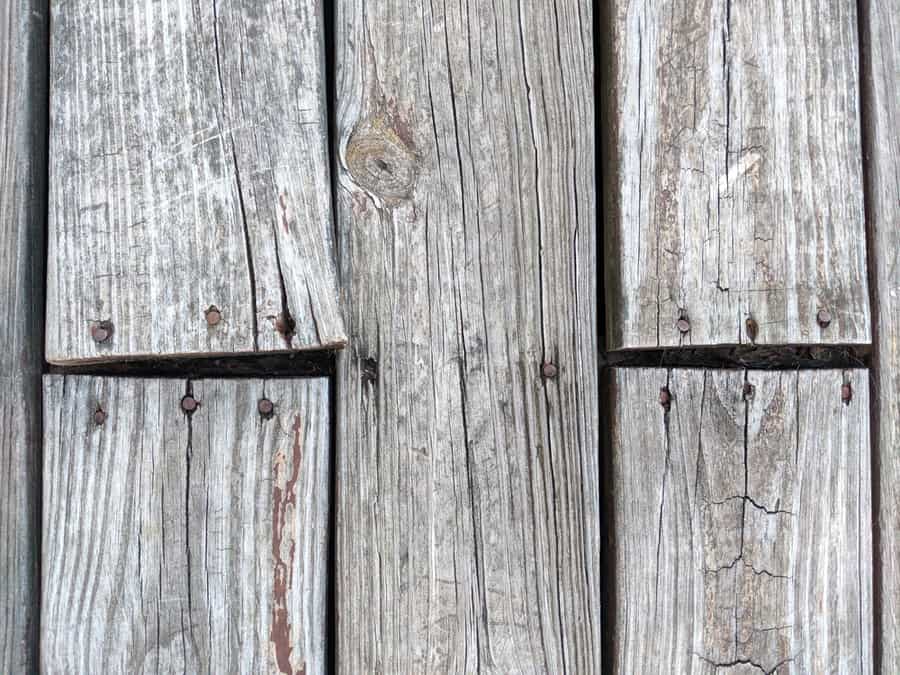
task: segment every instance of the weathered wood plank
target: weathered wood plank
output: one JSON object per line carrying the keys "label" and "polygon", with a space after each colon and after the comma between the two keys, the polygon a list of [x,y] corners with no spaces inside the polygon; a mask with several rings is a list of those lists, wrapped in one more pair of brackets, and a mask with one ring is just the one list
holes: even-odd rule
{"label": "weathered wood plank", "polygon": [[[845,0],[734,2],[728,0],[652,1],[613,0],[608,6],[604,34],[609,35],[605,81],[604,203],[608,344],[611,349],[665,346],[747,343],[869,343],[870,336],[861,169],[856,4]],[[817,320],[820,310],[830,314],[830,324],[823,328]]]}
{"label": "weathered wood plank", "polygon": [[[613,644],[615,672],[654,673],[684,672],[713,673],[728,665],[740,672],[853,673],[872,671],[872,582],[868,374],[864,371],[729,371],[618,369],[612,372],[611,535],[615,575]],[[660,388],[667,386],[672,396],[668,415],[660,404]],[[842,402],[844,382],[850,382],[853,394],[848,406]]]}
{"label": "weathered wood plank", "polygon": [[[77,0],[53,3],[47,355],[52,363],[125,357],[244,352],[341,346],[345,337],[337,303],[327,142],[321,3],[315,0],[218,3],[214,0],[159,2]],[[111,336],[99,345],[92,338],[92,325],[111,322]],[[294,321],[293,337],[279,333],[281,314]],[[211,327],[206,318],[211,307],[220,311],[221,322]]]}
{"label": "weathered wood plank", "polygon": [[[329,385],[327,379],[198,381],[48,376],[45,380],[45,444],[44,531],[41,638],[42,662],[48,672],[236,672],[325,673],[325,615],[329,464]],[[188,389],[201,406],[190,416],[184,414],[180,401]],[[257,410],[263,396],[274,403],[274,416],[266,420]],[[106,412],[105,422],[98,427],[94,418],[98,407]]]}
{"label": "weathered wood plank", "polygon": [[30,0],[10,0],[0,5],[0,318],[0,476],[0,673],[32,673],[37,669],[38,551],[39,534],[38,511],[40,441],[40,374],[42,369],[44,221],[46,204],[47,62],[47,3]]}
{"label": "weathered wood plank", "polygon": [[[352,351],[339,364],[337,483],[337,671],[343,673],[549,672],[594,673],[600,670],[598,429],[594,130],[591,2],[452,0],[439,4],[350,0],[336,4],[340,268]],[[543,361],[555,363],[557,377],[541,378]]]}
{"label": "weathered wood plank", "polygon": [[876,621],[878,629],[877,654],[883,674],[900,672],[900,1],[872,2],[861,1],[862,82],[867,213],[876,298],[874,329],[875,343],[873,377],[874,392],[875,480],[877,497],[876,582],[880,590]]}

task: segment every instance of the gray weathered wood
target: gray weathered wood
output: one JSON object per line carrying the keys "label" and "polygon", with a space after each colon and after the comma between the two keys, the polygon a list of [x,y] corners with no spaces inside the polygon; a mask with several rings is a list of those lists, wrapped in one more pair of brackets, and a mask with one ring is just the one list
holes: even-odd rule
{"label": "gray weathered wood", "polygon": [[[868,377],[866,371],[727,371],[619,369],[612,372],[611,536],[615,576],[612,640],[614,671],[626,673],[716,672],[728,665],[739,672],[842,673],[872,672],[872,575]],[[667,385],[673,398],[668,416],[660,405],[660,388]],[[850,382],[854,394],[849,405],[842,403],[843,382]],[[755,387],[745,400],[744,383]]]}
{"label": "gray weathered wood", "polygon": [[[345,342],[335,283],[323,57],[321,3],[316,0],[243,2],[130,0],[53,2],[52,24],[49,243],[47,357],[51,363],[129,357],[336,347]],[[102,320],[113,323],[113,337],[100,346],[91,339],[91,325]],[[296,321],[295,336],[286,339],[276,329],[277,316],[285,312]],[[211,306],[221,310],[222,322],[208,327],[204,314]]]}
{"label": "gray weathered wood", "polygon": [[880,594],[876,620],[882,673],[900,673],[900,1],[872,2],[865,0],[860,4],[861,12],[863,67],[863,96],[867,210],[876,294],[875,313],[874,397],[873,401],[876,439],[874,464],[879,506],[875,571]]}
{"label": "gray weathered wood", "polygon": [[0,673],[31,673],[37,668],[37,557],[39,537],[38,512],[40,437],[40,376],[42,365],[44,229],[46,177],[47,89],[47,4],[30,0],[9,0],[0,5],[0,346],[0,515]]}
{"label": "gray weathered wood", "polygon": [[[336,4],[336,30],[339,178],[339,257],[351,349],[339,362],[337,482],[337,670],[341,673],[597,673],[600,667],[598,426],[593,61],[590,1],[450,1],[437,4],[351,0]],[[558,364],[558,378],[541,379],[543,360]]]}
{"label": "gray weathered wood", "polygon": [[[41,659],[45,672],[74,673],[203,672],[220,673],[325,673],[329,442],[329,385],[327,379],[198,381],[48,376],[45,380],[45,448]],[[189,386],[201,406],[189,419],[182,411],[180,401]],[[256,410],[263,395],[275,403],[275,416],[264,420]],[[99,406],[109,415],[102,426],[95,425],[94,414]]]}
{"label": "gray weathered wood", "polygon": [[[603,30],[609,37],[604,83],[606,272],[608,344],[611,349],[665,346],[746,343],[868,343],[870,338],[861,171],[856,3],[845,0],[732,2],[725,0],[611,0]],[[831,313],[831,325],[821,329],[816,318],[820,309]],[[676,324],[683,312],[691,329],[684,335]],[[757,322],[756,336],[746,329],[747,319]]]}

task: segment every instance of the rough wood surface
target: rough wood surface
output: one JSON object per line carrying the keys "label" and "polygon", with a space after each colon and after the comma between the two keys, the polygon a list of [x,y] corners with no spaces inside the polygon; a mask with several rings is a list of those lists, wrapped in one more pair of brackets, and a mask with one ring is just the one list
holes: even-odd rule
{"label": "rough wood surface", "polygon": [[[45,672],[74,673],[204,672],[219,673],[325,673],[329,456],[329,385],[327,380],[219,380],[199,381],[47,376],[45,383],[45,450],[41,659]],[[182,412],[180,400],[189,389],[201,405],[190,418]],[[258,412],[258,400],[265,396],[275,404],[275,416],[265,420]],[[100,427],[93,419],[99,406],[108,416]]]}
{"label": "rough wood surface", "polygon": [[38,512],[40,437],[40,375],[42,364],[44,233],[46,176],[47,16],[46,3],[29,0],[9,0],[0,5],[0,345],[0,543],[0,672],[14,674],[35,672],[37,665],[37,592],[39,527]]}
{"label": "rough wood surface", "polygon": [[[612,372],[611,536],[615,575],[612,640],[615,673],[719,672],[852,673],[872,672],[872,575],[868,377],[866,371],[729,371],[618,369]],[[660,403],[660,387],[668,386],[672,399],[668,416]],[[843,383],[850,382],[853,394],[849,406],[842,402]],[[745,383],[754,389],[745,397]]]}
{"label": "rough wood surface", "polygon": [[[520,2],[478,0],[431,3],[346,1],[336,7],[337,119],[339,166],[339,258],[351,351],[339,361],[337,484],[337,671],[341,673],[596,673],[600,668],[599,531],[595,177],[591,3],[586,0]],[[558,377],[541,378],[543,360],[557,365]]]}
{"label": "rough wood surface", "polygon": [[[605,10],[604,129],[607,322],[609,348],[748,343],[868,343],[870,339],[861,166],[857,24],[856,3],[844,0],[733,2],[729,0],[612,0]],[[816,320],[820,309],[830,313],[831,323],[823,329]],[[684,334],[676,324],[684,316],[691,326]],[[748,318],[756,322],[756,330],[746,328]]]}
{"label": "rough wood surface", "polygon": [[[334,277],[333,232],[328,160],[321,2],[313,0],[224,3],[214,0],[158,2],[76,0],[53,3],[52,21],[49,246],[47,352],[51,363],[116,358],[334,347],[345,342]],[[99,346],[91,339],[93,323],[112,322],[112,336]],[[284,313],[295,321],[293,337],[277,331],[277,318]],[[209,327],[205,313],[213,306],[221,312],[221,323]]]}
{"label": "rough wood surface", "polygon": [[879,510],[875,568],[879,602],[876,619],[879,637],[880,672],[900,673],[900,1],[872,2],[866,0],[860,4],[861,13],[863,68],[863,95],[867,214],[876,296],[875,308],[874,407],[876,440],[875,477]]}

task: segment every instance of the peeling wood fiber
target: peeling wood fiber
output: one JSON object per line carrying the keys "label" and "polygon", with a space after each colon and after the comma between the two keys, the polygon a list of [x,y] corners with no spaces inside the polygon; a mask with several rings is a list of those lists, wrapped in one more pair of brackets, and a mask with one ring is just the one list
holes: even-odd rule
{"label": "peeling wood fiber", "polygon": [[29,0],[7,0],[0,5],[0,346],[0,538],[0,673],[28,673],[37,671],[37,658],[39,515],[39,473],[41,432],[40,381],[42,367],[44,235],[46,177],[47,89],[47,45],[48,23],[46,3]]}
{"label": "peeling wood fiber", "polygon": [[883,673],[900,673],[900,2],[893,0],[882,2],[865,0],[860,4],[864,71],[863,95],[867,212],[871,250],[870,265],[874,266],[875,304],[874,413],[877,457],[874,463],[878,485],[877,542],[875,571],[880,589],[880,599],[876,621],[880,638],[880,666]]}
{"label": "peeling wood fiber", "polygon": [[[865,344],[871,341],[866,261],[861,162],[857,22],[856,3],[843,0],[734,2],[730,0],[651,1],[612,0],[606,10],[608,43],[603,83],[605,144],[603,153],[608,347],[612,349],[737,344]],[[820,327],[816,316],[823,309],[832,315],[827,327]],[[676,322],[687,317],[690,329],[682,333]]]}
{"label": "peeling wood fiber", "polygon": [[[52,25],[49,243],[47,357],[52,364],[141,357],[157,357],[340,347],[346,340],[337,304],[327,138],[322,8],[317,0],[222,3],[215,0],[155,2],[77,0],[53,3]],[[91,338],[91,326],[105,320],[112,324],[112,336],[100,345]],[[214,327],[206,323],[205,311],[217,307],[223,319]]]}
{"label": "peeling wood fiber", "polygon": [[[338,201],[339,257],[350,346],[338,363],[336,667],[338,673],[599,673],[600,627],[596,247],[592,19],[590,1],[449,0],[444,3],[348,0],[336,6]],[[541,377],[544,361],[556,364],[556,377]]]}
{"label": "peeling wood fiber", "polygon": [[[726,669],[749,673],[865,673],[873,670],[871,513],[868,375],[866,371],[720,371],[641,369],[614,369],[611,374],[612,416],[610,490],[614,576],[612,640],[615,673],[716,673]],[[672,393],[669,413],[658,402],[663,385]],[[842,402],[842,387],[849,382],[854,393],[849,405]]]}
{"label": "peeling wood fiber", "polygon": [[[72,673],[179,672],[321,674],[326,672],[326,619],[328,495],[330,451],[329,386],[327,379],[285,380],[173,380],[45,376],[45,440],[41,660],[47,672]],[[274,416],[265,420],[256,409],[263,396],[275,403]],[[179,403],[188,392],[201,404],[188,416]],[[98,426],[94,418],[98,408],[106,412],[105,422]]]}

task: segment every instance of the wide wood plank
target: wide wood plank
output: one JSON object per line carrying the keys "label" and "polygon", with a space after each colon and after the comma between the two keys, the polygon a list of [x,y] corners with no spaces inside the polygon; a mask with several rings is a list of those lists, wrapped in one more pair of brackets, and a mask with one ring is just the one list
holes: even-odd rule
{"label": "wide wood plank", "polygon": [[336,6],[337,120],[339,163],[339,257],[351,349],[339,363],[337,483],[337,671],[341,673],[597,673],[600,667],[600,626],[596,256],[592,17],[590,1],[450,0],[442,3],[348,0]]}
{"label": "wide wood plank", "polygon": [[873,400],[876,439],[874,468],[877,499],[876,569],[878,646],[877,654],[883,674],[900,672],[900,1],[872,2],[866,0],[860,3],[863,74],[863,95],[867,214],[876,295],[874,332],[875,338],[873,381],[875,393]]}
{"label": "wide wood plank", "polygon": [[[615,673],[721,672],[838,673],[873,672],[872,569],[868,372],[864,371],[729,371],[618,369],[611,374],[612,432],[610,484],[611,556],[614,566],[612,646]],[[663,386],[670,392],[669,412],[660,403]],[[845,384],[849,384],[851,401],[844,403]]]}
{"label": "wide wood plank", "polygon": [[337,303],[328,156],[321,2],[314,0],[218,3],[214,0],[73,1],[52,3],[51,108],[47,359],[59,363],[116,358],[338,347],[346,341]]}
{"label": "wide wood plank", "polygon": [[[74,673],[200,672],[225,673],[325,673],[326,652],[327,531],[329,500],[329,385],[327,380],[220,380],[198,381],[48,376],[44,381],[45,443],[41,659],[45,672]],[[183,413],[182,398],[189,392],[200,405],[191,415]],[[271,417],[261,416],[259,400],[266,398],[275,405]]]}
{"label": "wide wood plank", "polygon": [[29,0],[9,0],[0,5],[0,318],[0,484],[0,672],[14,674],[35,672],[37,666],[38,564],[39,526],[38,507],[40,440],[40,375],[42,366],[44,231],[46,177],[47,89],[47,45],[48,27],[46,3]]}
{"label": "wide wood plank", "polygon": [[845,0],[732,2],[728,0],[614,0],[601,4],[606,66],[603,79],[605,144],[603,154],[608,346],[612,349],[684,345],[819,343],[870,343],[861,164],[857,24],[856,4]]}

